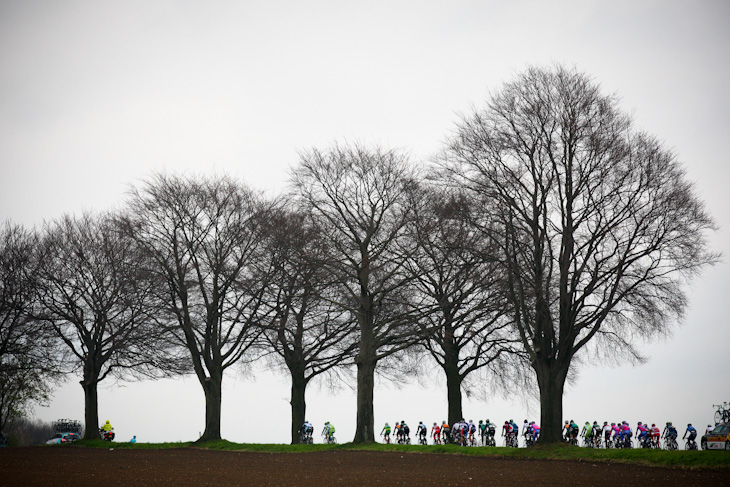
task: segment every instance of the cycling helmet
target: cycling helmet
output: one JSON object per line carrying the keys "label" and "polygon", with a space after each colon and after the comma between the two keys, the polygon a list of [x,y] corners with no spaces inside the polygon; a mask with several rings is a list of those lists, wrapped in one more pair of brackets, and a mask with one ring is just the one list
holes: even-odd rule
{"label": "cycling helmet", "polygon": [[692,423],[688,424],[688,427],[693,425],[690,424]]}
{"label": "cycling helmet", "polygon": [[436,426],[438,424],[435,422],[434,421],[433,426]]}
{"label": "cycling helmet", "polygon": [[479,420],[479,424],[482,424],[483,422],[483,420]]}
{"label": "cycling helmet", "polygon": [[509,421],[505,421],[505,424],[509,424]]}
{"label": "cycling helmet", "polygon": [[568,424],[570,422],[566,420],[565,423],[566,424]]}
{"label": "cycling helmet", "polygon": [[491,421],[488,419],[485,421],[488,423]]}
{"label": "cycling helmet", "polygon": [[657,425],[653,424],[652,423],[652,427],[655,427]]}
{"label": "cycling helmet", "polygon": [[614,426],[615,426],[615,423],[612,422],[611,425]]}
{"label": "cycling helmet", "polygon": [[509,423],[512,423],[514,421],[511,419],[510,418]]}
{"label": "cycling helmet", "polygon": [[526,419],[523,421],[526,423],[529,421]]}
{"label": "cycling helmet", "polygon": [[608,424],[605,420],[604,423],[604,425],[607,425]]}
{"label": "cycling helmet", "polygon": [[638,425],[642,425],[642,422],[638,422]]}

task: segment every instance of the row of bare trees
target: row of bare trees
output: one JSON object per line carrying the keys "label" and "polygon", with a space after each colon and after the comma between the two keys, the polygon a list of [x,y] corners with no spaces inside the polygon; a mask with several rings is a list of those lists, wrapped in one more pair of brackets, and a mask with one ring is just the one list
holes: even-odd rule
{"label": "row of bare trees", "polygon": [[[310,381],[339,367],[357,368],[357,424],[354,442],[375,441],[373,393],[378,366],[408,354],[429,354],[442,369],[446,379],[450,422],[460,419],[463,384],[477,370],[503,379],[533,370],[540,394],[543,441],[559,441],[562,416],[562,393],[574,356],[609,349],[639,360],[630,337],[660,333],[681,316],[686,304],[682,283],[719,257],[707,249],[705,233],[714,226],[673,155],[653,138],[635,131],[613,97],[603,95],[590,78],[573,70],[532,68],[495,94],[487,106],[463,117],[448,145],[429,168],[417,166],[401,151],[344,144],[303,152],[291,175],[290,193],[271,200],[227,176],[187,177],[159,174],[131,191],[121,212],[114,214],[63,218],[36,232],[7,224],[2,235],[2,370],[24,355],[7,346],[21,334],[34,349],[36,384],[45,384],[59,372],[48,344],[57,344],[81,376],[86,402],[86,435],[93,435],[98,423],[97,384],[107,377],[152,377],[195,372],[207,400],[203,441],[221,438],[222,381],[226,370],[270,356],[291,375],[292,442],[306,415],[305,390]],[[21,273],[5,270],[15,247],[28,253]]]}

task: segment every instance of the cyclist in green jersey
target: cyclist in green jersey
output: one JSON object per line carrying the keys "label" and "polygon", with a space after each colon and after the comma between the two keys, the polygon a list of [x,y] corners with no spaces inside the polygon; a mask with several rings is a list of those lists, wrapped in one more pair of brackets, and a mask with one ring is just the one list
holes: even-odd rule
{"label": "cyclist in green jersey", "polygon": [[390,440],[391,428],[387,422],[386,421],[385,425],[381,431],[381,436],[383,436],[386,443],[390,443]]}

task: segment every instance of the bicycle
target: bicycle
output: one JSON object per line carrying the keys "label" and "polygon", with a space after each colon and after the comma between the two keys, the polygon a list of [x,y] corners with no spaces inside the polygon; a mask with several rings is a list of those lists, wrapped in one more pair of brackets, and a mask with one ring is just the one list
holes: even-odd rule
{"label": "bicycle", "polygon": [[724,402],[720,405],[714,405],[713,403],[713,408],[717,408],[714,417],[714,423],[717,424],[724,422],[730,422],[730,405],[728,402]]}
{"label": "bicycle", "polygon": [[698,447],[696,441],[693,439],[687,439],[685,443],[685,450],[698,450]]}
{"label": "bicycle", "polygon": [[605,442],[605,449],[611,449],[615,448],[613,440],[611,438],[607,438]]}
{"label": "bicycle", "polygon": [[427,445],[427,440],[425,434],[421,435],[419,435],[419,439],[418,441],[419,445]]}
{"label": "bicycle", "polygon": [[335,435],[330,435],[329,430],[326,426],[320,435],[324,437],[324,443],[329,444],[337,444],[337,439],[333,436]]}
{"label": "bicycle", "polygon": [[390,444],[390,435],[388,434],[382,434],[381,436],[383,437],[385,445],[386,444]]}
{"label": "bicycle", "polygon": [[664,449],[669,450],[677,450],[678,448],[678,444],[675,437],[667,437],[666,436],[665,441]]}

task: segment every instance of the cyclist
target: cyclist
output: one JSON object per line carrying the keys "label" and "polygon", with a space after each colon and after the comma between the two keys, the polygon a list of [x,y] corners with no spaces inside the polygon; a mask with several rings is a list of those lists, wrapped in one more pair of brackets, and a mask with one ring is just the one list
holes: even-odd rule
{"label": "cyclist", "polygon": [[406,421],[401,421],[401,428],[402,436],[404,443],[409,444],[410,444],[409,429],[408,425],[404,422]]}
{"label": "cyclist", "polygon": [[449,442],[450,438],[450,428],[449,424],[445,421],[443,421],[441,426],[442,442],[445,444]]}
{"label": "cyclist", "polygon": [[683,441],[689,433],[689,436],[688,441],[689,445],[693,445],[691,449],[696,449],[696,446],[695,439],[697,435],[697,430],[693,427],[691,423],[688,425],[684,435],[683,436]]}
{"label": "cyclist", "polygon": [[474,436],[476,432],[476,426],[473,422],[473,420],[470,420],[467,426],[468,426],[468,435],[469,443],[470,445],[474,445],[476,443],[475,436]]}
{"label": "cyclist", "polygon": [[569,425],[569,436],[572,444],[577,444],[577,440],[579,432],[579,427],[571,418]]}
{"label": "cyclist", "polygon": [[384,438],[385,443],[389,444],[390,443],[390,439],[391,429],[390,425],[386,422],[382,430],[381,429],[381,434]]}
{"label": "cyclist", "polygon": [[563,428],[563,438],[565,442],[568,442],[569,440],[569,436],[570,430],[569,421],[566,420],[564,425]]}
{"label": "cyclist", "polygon": [[421,420],[418,425],[416,434],[419,439],[419,443],[422,444],[426,444],[427,430],[427,429]]}
{"label": "cyclist", "polygon": [[487,442],[492,446],[496,446],[496,441],[495,443],[494,439],[496,432],[496,425],[492,423],[491,423],[489,419],[487,419],[485,425],[486,423],[487,438]]}
{"label": "cyclist", "polygon": [[486,435],[487,437],[486,428],[486,424],[482,421],[484,420],[479,420],[478,425],[479,432],[481,440],[481,443],[483,446],[486,445]]}
{"label": "cyclist", "polygon": [[676,440],[678,433],[676,429],[671,422],[667,422],[662,434],[662,435],[666,440],[665,444],[672,445],[676,450]]}
{"label": "cyclist", "polygon": [[402,431],[401,426],[399,422],[396,422],[394,428],[394,433],[396,437],[397,442],[400,443],[402,442]]}
{"label": "cyclist", "polygon": [[580,436],[584,438],[584,443],[587,447],[591,442],[592,438],[592,427],[589,421],[586,421],[586,422],[581,432]]}
{"label": "cyclist", "polygon": [[434,421],[431,431],[431,435],[434,444],[439,444],[441,443],[441,439],[440,435],[441,433],[441,429],[439,425],[435,422]]}
{"label": "cyclist", "polygon": [[609,443],[612,431],[612,425],[610,425],[605,420],[602,429],[602,431],[604,439],[604,443],[607,445]]}
{"label": "cyclist", "polygon": [[334,441],[334,437],[335,427],[329,422],[325,422],[325,424],[322,433],[328,443],[332,443]]}
{"label": "cyclist", "polygon": [[527,445],[530,435],[529,426],[530,424],[526,418],[523,423],[523,434],[525,445]]}
{"label": "cyclist", "polygon": [[313,431],[313,425],[307,421],[306,420],[300,428],[298,432],[302,438],[302,439],[304,443],[308,443],[310,438],[312,437]]}
{"label": "cyclist", "polygon": [[651,443],[652,447],[655,448],[660,448],[660,441],[661,433],[659,429],[656,425],[657,424],[652,424],[650,431]]}
{"label": "cyclist", "polygon": [[599,448],[600,448],[601,436],[601,428],[598,424],[598,422],[594,420],[594,421],[592,425],[592,435],[594,447]]}
{"label": "cyclist", "polygon": [[517,423],[513,422],[515,421],[511,419],[509,421],[510,426],[512,426],[512,432],[516,438],[518,437],[520,432],[520,428],[517,427]]}
{"label": "cyclist", "polygon": [[646,425],[642,424],[642,422],[638,422],[637,429],[637,439],[642,447],[646,448],[647,447],[647,443],[648,433]]}
{"label": "cyclist", "polygon": [[539,438],[540,434],[540,427],[537,423],[533,422],[531,424],[532,427],[533,443],[536,443]]}
{"label": "cyclist", "polygon": [[631,440],[633,434],[629,424],[625,421],[622,422],[621,433],[622,447],[630,448],[632,447]]}
{"label": "cyclist", "polygon": [[611,423],[612,434],[612,438],[615,445],[618,445],[618,443],[620,435],[620,426],[615,423]]}

